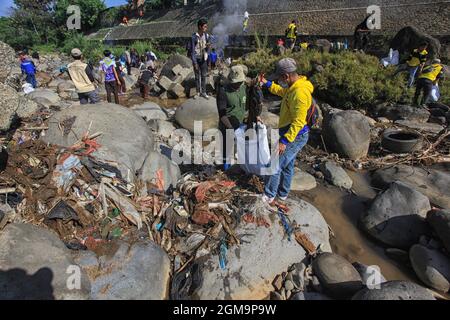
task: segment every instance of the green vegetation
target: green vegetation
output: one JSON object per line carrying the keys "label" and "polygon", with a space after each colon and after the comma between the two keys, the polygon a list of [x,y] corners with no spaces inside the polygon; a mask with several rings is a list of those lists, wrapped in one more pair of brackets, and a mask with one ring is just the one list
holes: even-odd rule
{"label": "green vegetation", "polygon": [[[359,53],[355,53],[347,51],[339,53],[322,53],[313,50],[294,53],[287,53],[285,57],[291,57],[297,61],[299,72],[309,76],[315,87],[315,97],[327,102],[336,107],[347,109],[358,108],[367,108],[382,102],[411,102],[415,90],[405,88],[405,78],[401,76],[393,78],[394,68],[383,68],[376,57]],[[273,55],[269,49],[261,49],[254,53],[248,54],[238,62],[248,65],[251,77],[262,72],[269,74],[274,70],[275,64],[282,57]],[[450,104],[450,80],[444,80],[440,85],[442,98],[440,102]],[[318,65],[323,67],[322,72],[314,72]]]}

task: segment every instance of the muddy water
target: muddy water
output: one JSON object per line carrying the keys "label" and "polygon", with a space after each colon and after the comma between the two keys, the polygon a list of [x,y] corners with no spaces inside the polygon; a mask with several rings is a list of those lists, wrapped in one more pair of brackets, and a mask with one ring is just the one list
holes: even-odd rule
{"label": "muddy water", "polygon": [[161,99],[157,97],[150,96],[144,100],[139,94],[138,91],[133,91],[123,96],[120,96],[120,104],[127,107],[132,107],[132,106],[141,104],[148,101],[153,102],[164,108],[169,109],[176,108],[188,99],[183,98],[181,99]]}
{"label": "muddy water", "polygon": [[353,188],[357,195],[344,191],[339,190],[339,188],[321,183],[313,190],[297,193],[300,197],[314,205],[322,214],[334,233],[335,237],[330,239],[331,246],[334,252],[344,257],[352,263],[357,261],[366,265],[377,265],[387,280],[407,280],[419,283],[419,281],[415,275],[413,270],[403,265],[398,264],[389,258],[384,253],[384,248],[371,239],[358,228],[358,219],[360,215],[366,208],[366,202],[376,197],[377,191],[371,188],[369,183],[370,179],[368,173],[363,174],[347,171],[354,183]]}

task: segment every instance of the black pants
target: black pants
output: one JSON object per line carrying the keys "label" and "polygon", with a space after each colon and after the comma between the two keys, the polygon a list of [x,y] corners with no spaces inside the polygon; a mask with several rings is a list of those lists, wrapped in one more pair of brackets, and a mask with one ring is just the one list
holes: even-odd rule
{"label": "black pants", "polygon": [[202,59],[197,59],[197,62],[198,68],[195,72],[196,83],[197,93],[201,94],[204,93],[206,94],[206,79],[208,71],[208,65],[207,61],[203,61]]}
{"label": "black pants", "polygon": [[111,97],[112,93],[114,95],[115,103],[118,104],[119,104],[118,87],[117,82],[115,81],[108,81],[110,82],[105,82],[105,87],[107,95],[107,100],[110,104],[112,101]]}
{"label": "black pants", "polygon": [[131,64],[127,62],[126,61],[126,66],[128,75],[131,75]]}
{"label": "black pants", "polygon": [[416,90],[413,103],[416,105],[418,104],[418,100],[421,93],[423,90],[423,94],[422,98],[420,106],[421,105],[428,104],[431,100],[431,94],[433,86],[433,82],[432,81],[428,79],[421,78],[417,80],[416,86]]}

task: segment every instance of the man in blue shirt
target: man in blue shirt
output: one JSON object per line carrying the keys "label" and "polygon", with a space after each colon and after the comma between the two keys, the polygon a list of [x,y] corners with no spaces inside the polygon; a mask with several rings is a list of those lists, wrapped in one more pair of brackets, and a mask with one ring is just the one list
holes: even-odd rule
{"label": "man in blue shirt", "polygon": [[21,70],[23,75],[26,75],[26,82],[29,83],[35,88],[37,87],[37,84],[35,76],[36,72],[36,68],[32,60],[28,58],[24,52],[20,52],[19,56],[21,63]]}

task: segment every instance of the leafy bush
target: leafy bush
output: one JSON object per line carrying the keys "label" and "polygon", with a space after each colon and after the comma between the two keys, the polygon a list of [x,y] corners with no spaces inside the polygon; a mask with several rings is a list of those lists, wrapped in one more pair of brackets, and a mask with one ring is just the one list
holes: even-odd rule
{"label": "leafy bush", "polygon": [[[353,108],[366,108],[382,102],[411,102],[415,90],[406,88],[404,76],[393,77],[395,68],[383,68],[376,57],[368,55],[346,51],[338,53],[323,53],[314,50],[294,53],[288,53],[283,57],[291,57],[297,61],[298,71],[302,74],[308,75],[315,88],[314,96],[336,107],[348,109]],[[247,55],[237,63],[247,64],[251,77],[261,72],[269,74],[273,72],[276,62],[284,56],[274,56],[268,48]],[[448,80],[441,83],[442,103],[450,103],[450,85]],[[316,65],[323,66],[323,71],[317,73],[313,70]]]}

